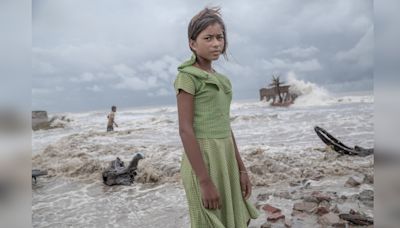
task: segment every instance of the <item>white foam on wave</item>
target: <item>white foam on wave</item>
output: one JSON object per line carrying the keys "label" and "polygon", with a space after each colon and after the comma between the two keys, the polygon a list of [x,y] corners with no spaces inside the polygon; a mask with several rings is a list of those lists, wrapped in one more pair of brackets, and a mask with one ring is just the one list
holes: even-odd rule
{"label": "white foam on wave", "polygon": [[355,95],[351,96],[341,96],[337,98],[337,102],[344,103],[374,103],[374,99],[373,95]]}
{"label": "white foam on wave", "polygon": [[233,101],[231,104],[231,111],[240,110],[256,108],[261,108],[269,106],[268,103],[264,102],[261,102],[257,100],[256,101],[252,100],[243,100],[239,101]]}
{"label": "white foam on wave", "polygon": [[[85,177],[97,170],[101,169],[117,156],[128,161],[134,152],[142,152],[146,154],[145,165],[148,160],[147,172],[144,168],[142,174],[148,174],[143,179],[159,175],[161,179],[174,177],[179,167],[180,157],[183,152],[178,130],[178,121],[174,106],[169,107],[141,110],[141,112],[131,112],[131,110],[122,110],[117,113],[116,119],[120,127],[115,128],[115,132],[106,132],[106,113],[96,112],[65,114],[71,121],[66,128],[36,131],[32,133],[32,143],[33,155],[39,155],[33,159],[33,165],[40,168],[45,167],[53,169],[53,174],[74,177],[78,176]],[[252,145],[272,145],[283,148],[279,145],[294,146],[309,146],[316,140],[312,127],[324,123],[324,127],[341,129],[351,123],[356,132],[368,132],[370,128],[370,123],[358,119],[369,119],[371,106],[361,104],[354,107],[335,105],[331,108],[303,107],[276,108],[260,101],[233,102],[231,113],[231,123],[240,146]],[[296,85],[302,85],[303,91],[312,90],[311,94],[318,90],[318,86],[299,81]],[[370,132],[354,136],[354,142],[361,138],[368,138]],[[371,139],[366,141],[367,145],[371,143]],[[337,98],[330,99],[334,102]],[[59,163],[53,161],[64,161]]]}
{"label": "white foam on wave", "polygon": [[355,103],[374,103],[374,98],[373,94],[361,94],[357,92],[352,92],[345,95],[343,94],[338,94],[332,95],[328,90],[321,86],[311,82],[306,82],[302,80],[297,79],[294,72],[290,72],[287,74],[288,82],[291,86],[290,88],[290,92],[299,95],[292,106],[295,107],[318,106],[323,106],[332,105],[340,103],[342,104]]}
{"label": "white foam on wave", "polygon": [[294,106],[300,107],[303,106],[316,106],[329,105],[333,103],[332,97],[328,91],[324,88],[314,83],[308,82],[303,81],[296,78],[295,72],[288,72],[288,82],[291,86],[289,91],[300,96],[295,100]]}
{"label": "white foam on wave", "polygon": [[[95,224],[112,226],[117,219],[120,226],[151,227],[163,225],[167,227],[187,227],[189,222],[187,215],[179,215],[183,211],[187,211],[180,173],[181,158],[184,152],[179,135],[176,108],[172,106],[166,108],[118,110],[116,118],[120,127],[113,132],[106,132],[106,111],[71,114],[65,114],[71,120],[66,127],[32,132],[32,144],[38,153],[33,155],[31,167],[48,170],[48,175],[40,179],[37,185],[33,185],[33,197],[32,210],[35,215],[32,222],[37,226],[57,226],[59,221],[66,223],[65,217],[75,218],[74,223],[89,226]],[[324,152],[324,145],[315,134],[313,126],[320,125],[351,146],[356,144],[368,148],[373,146],[374,139],[372,119],[373,105],[366,103],[321,107],[281,108],[271,107],[266,103],[253,100],[232,103],[231,123],[242,158],[251,175],[253,186],[271,186],[276,183],[283,185],[307,178],[318,177],[322,173],[327,176],[342,176],[354,171],[371,175],[373,170],[373,158],[355,158],[350,160],[345,157],[337,157],[336,153]],[[117,156],[127,164],[136,153],[142,153],[145,158],[139,162],[134,184],[130,186],[104,186],[100,174]],[[169,223],[159,219],[148,226],[142,224],[158,216],[169,216],[174,219]],[[188,219],[178,224],[177,216]],[[98,218],[108,218],[103,221]]]}

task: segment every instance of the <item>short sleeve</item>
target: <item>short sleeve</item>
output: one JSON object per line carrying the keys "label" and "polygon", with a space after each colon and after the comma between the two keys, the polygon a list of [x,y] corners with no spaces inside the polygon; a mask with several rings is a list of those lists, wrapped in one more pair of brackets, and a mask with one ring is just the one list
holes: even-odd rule
{"label": "short sleeve", "polygon": [[181,73],[179,73],[174,83],[175,90],[176,94],[178,94],[180,89],[190,94],[195,95],[195,85],[193,79],[189,75]]}

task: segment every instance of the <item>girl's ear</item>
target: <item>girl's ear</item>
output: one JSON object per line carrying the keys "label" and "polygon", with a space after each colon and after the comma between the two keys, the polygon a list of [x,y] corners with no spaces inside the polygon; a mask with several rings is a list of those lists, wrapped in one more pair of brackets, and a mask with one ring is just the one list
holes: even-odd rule
{"label": "girl's ear", "polygon": [[194,51],[195,52],[197,48],[196,49],[197,46],[196,41],[192,39],[189,40],[189,45],[193,52]]}

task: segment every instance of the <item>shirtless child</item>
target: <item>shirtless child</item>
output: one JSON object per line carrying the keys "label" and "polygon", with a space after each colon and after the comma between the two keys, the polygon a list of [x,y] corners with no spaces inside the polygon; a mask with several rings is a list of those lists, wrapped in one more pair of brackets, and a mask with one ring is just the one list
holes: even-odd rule
{"label": "shirtless child", "polygon": [[118,127],[117,123],[113,120],[115,119],[116,106],[112,106],[111,109],[112,111],[108,114],[107,118],[108,118],[107,128],[107,132],[112,131],[114,130],[113,125],[114,127],[114,123],[116,127]]}

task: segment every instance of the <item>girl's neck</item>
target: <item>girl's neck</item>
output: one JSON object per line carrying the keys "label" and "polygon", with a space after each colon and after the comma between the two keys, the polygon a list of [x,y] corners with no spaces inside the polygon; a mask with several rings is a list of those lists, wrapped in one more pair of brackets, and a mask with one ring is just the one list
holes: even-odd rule
{"label": "girl's neck", "polygon": [[215,71],[212,68],[212,61],[210,61],[206,59],[199,56],[197,56],[196,59],[196,63],[192,64],[195,66],[207,72],[212,73]]}

